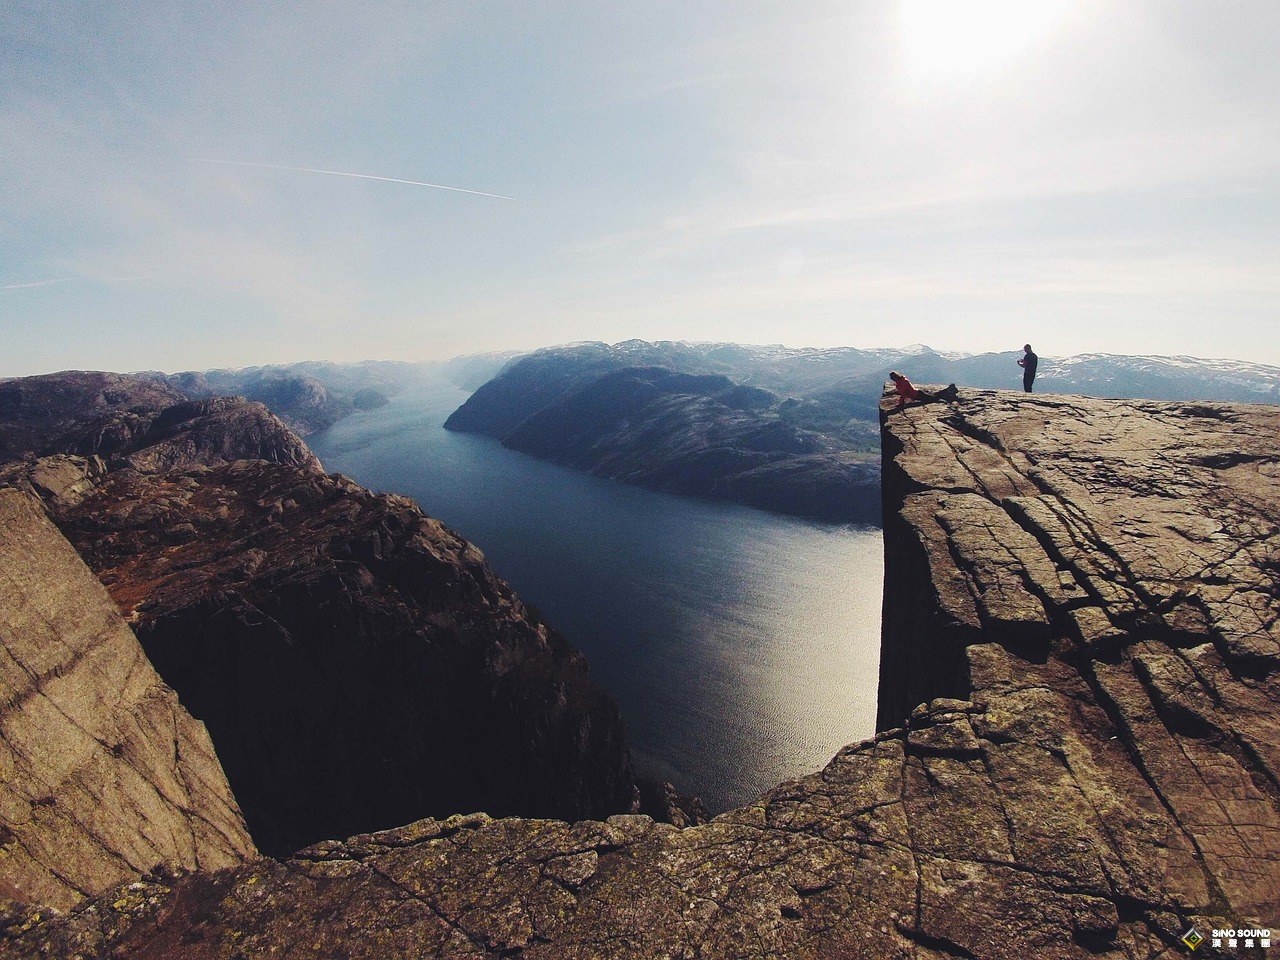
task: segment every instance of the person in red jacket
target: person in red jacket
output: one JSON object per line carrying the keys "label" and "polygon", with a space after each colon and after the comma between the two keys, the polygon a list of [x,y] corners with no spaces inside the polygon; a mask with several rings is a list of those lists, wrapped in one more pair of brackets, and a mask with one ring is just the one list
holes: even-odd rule
{"label": "person in red jacket", "polygon": [[897,409],[901,409],[908,400],[916,400],[922,403],[948,401],[953,401],[957,399],[957,386],[953,383],[943,390],[936,394],[921,390],[913,386],[908,378],[895,371],[891,371],[889,375],[894,384],[898,394]]}
{"label": "person in red jacket", "polygon": [[907,377],[895,371],[891,371],[889,377],[894,384],[898,394],[897,408],[902,408],[908,400],[915,400],[922,399],[922,393],[913,386]]}

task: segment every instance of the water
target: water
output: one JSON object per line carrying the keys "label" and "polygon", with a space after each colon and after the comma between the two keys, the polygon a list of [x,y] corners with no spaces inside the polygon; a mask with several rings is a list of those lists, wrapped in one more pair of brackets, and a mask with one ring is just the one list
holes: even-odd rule
{"label": "water", "polygon": [[593,676],[611,692],[622,708],[637,769],[701,797],[713,812],[746,803],[783,780],[818,770],[842,745],[870,736],[874,728],[882,580],[882,543],[879,529],[818,524],[741,507],[661,494],[590,476],[506,449],[490,438],[444,431],[441,423],[468,395],[441,381],[403,393],[382,409],[357,414],[308,439],[327,470],[340,472],[377,491],[403,493],[482,549],[494,570],[588,657]]}

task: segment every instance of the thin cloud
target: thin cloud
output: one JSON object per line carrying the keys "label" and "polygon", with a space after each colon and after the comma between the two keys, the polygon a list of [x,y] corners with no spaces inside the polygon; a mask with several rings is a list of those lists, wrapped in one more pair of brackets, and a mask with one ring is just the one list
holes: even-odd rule
{"label": "thin cloud", "polygon": [[187,162],[268,169],[346,177],[418,186],[507,200],[515,200],[512,197],[471,189],[428,182],[358,173],[255,162],[207,158],[193,158]]}

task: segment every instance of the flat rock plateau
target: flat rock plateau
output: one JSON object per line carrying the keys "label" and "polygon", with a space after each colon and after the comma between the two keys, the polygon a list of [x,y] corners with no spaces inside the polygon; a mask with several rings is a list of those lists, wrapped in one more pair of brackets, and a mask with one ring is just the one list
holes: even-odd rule
{"label": "flat rock plateau", "polygon": [[[682,830],[633,813],[573,822],[467,813],[322,841],[278,859],[260,857],[216,868],[183,864],[133,879],[58,911],[11,901],[0,914],[0,954],[13,957],[259,958],[909,958],[1146,958],[1187,956],[1186,931],[1280,926],[1280,625],[1280,409],[1264,406],[1102,400],[962,389],[955,404],[881,405],[886,566],[879,735],[841,750],[823,770],[780,785],[754,803]],[[1261,947],[1220,948],[1206,940],[1196,956],[1265,956]]]}

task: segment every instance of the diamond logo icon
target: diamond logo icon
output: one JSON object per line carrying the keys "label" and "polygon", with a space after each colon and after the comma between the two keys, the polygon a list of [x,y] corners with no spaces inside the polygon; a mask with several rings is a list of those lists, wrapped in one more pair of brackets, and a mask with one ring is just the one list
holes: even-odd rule
{"label": "diamond logo icon", "polygon": [[1203,942],[1204,938],[1193,925],[1181,938],[1183,942],[1187,944],[1189,948],[1193,951]]}

